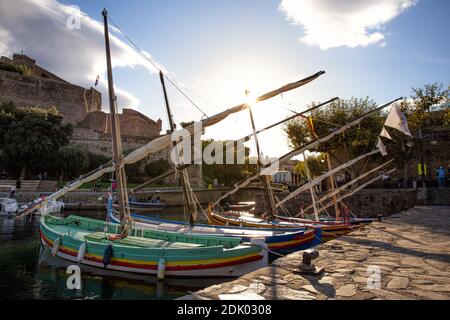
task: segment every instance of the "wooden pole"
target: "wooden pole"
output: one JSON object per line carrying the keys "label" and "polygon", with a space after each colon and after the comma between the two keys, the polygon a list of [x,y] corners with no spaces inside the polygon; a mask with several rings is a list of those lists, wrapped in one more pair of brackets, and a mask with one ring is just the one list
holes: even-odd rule
{"label": "wooden pole", "polygon": [[121,221],[123,222],[126,216],[129,216],[129,211],[128,198],[126,190],[126,177],[124,167],[121,141],[120,136],[120,128],[117,113],[116,97],[114,91],[111,57],[110,52],[110,47],[108,26],[107,11],[105,8],[102,12],[104,23],[105,44],[107,65],[108,87],[110,111],[111,115],[111,126],[112,140],[113,154],[118,192],[117,194],[118,198],[119,212]]}
{"label": "wooden pole", "polygon": [[[196,218],[194,215],[196,211],[195,203],[193,198],[190,192],[188,177],[186,169],[182,169],[180,176],[182,187],[184,199],[185,206],[189,212],[189,222],[191,226],[193,226]],[[171,132],[175,132],[175,123],[174,123],[167,94],[164,77],[164,76],[161,70],[159,74],[164,96],[167,114],[168,114],[169,123]],[[173,141],[172,145],[174,148],[177,144]]]}
{"label": "wooden pole", "polygon": [[[269,177],[266,175],[261,175],[262,182],[264,187],[266,200],[268,201],[269,209],[269,221],[273,220],[273,219],[276,214],[275,199],[272,191],[270,185]],[[256,133],[256,129],[252,112],[251,107],[249,104],[248,108],[250,116],[251,123],[254,135],[255,141],[258,157],[258,170],[261,170],[262,166],[261,156],[259,143],[258,138]]]}
{"label": "wooden pole", "polygon": [[[333,195],[333,200],[335,211],[336,220],[339,220],[340,216],[340,213],[337,201],[336,195]],[[330,185],[332,193],[334,191],[336,187],[334,178],[334,174],[329,177],[330,181]],[[330,172],[332,169],[331,162],[329,153],[327,151],[326,154],[328,169]]]}
{"label": "wooden pole", "polygon": [[[316,221],[319,221],[319,217],[317,208],[316,204],[315,195],[313,188],[315,188],[312,186],[309,188],[313,206],[314,210],[315,218]],[[308,182],[312,181],[312,177],[307,163],[307,158],[305,152],[303,152],[303,154],[305,169],[307,176]]]}

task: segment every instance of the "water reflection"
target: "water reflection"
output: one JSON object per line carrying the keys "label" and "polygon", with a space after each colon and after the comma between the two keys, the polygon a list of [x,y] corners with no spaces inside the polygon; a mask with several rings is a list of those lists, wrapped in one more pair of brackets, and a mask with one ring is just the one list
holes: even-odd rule
{"label": "water reflection", "polygon": [[[185,295],[188,291],[200,289],[226,280],[227,279],[195,279],[169,278],[160,283],[155,277],[108,271],[81,265],[81,289],[69,290],[66,285],[67,278],[71,275],[66,273],[67,266],[71,264],[61,259],[52,257],[48,250],[42,250],[38,237],[38,225],[39,217],[31,217],[21,220],[16,220],[10,217],[0,217],[0,299],[172,299]],[[98,219],[105,219],[105,213],[101,211],[83,211],[79,212],[67,211],[62,215],[77,214]],[[170,209],[154,216],[172,219],[183,218],[182,210],[176,209]]]}

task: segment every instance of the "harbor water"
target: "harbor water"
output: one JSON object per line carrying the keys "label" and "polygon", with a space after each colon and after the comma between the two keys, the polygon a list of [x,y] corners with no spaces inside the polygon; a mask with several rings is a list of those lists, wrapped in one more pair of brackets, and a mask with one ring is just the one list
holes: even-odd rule
{"label": "harbor water", "polygon": [[[39,217],[30,217],[26,219],[17,220],[11,217],[0,217],[0,299],[174,299],[184,295],[191,291],[199,289],[228,280],[219,278],[211,279],[197,279],[169,278],[160,283],[154,276],[132,275],[124,273],[106,273],[102,270],[81,266],[81,289],[68,289],[66,283],[70,274],[66,273],[67,266],[71,264],[60,259],[52,257],[48,250],[42,250],[38,235],[38,225]],[[163,218],[184,220],[183,208],[168,208],[159,213],[150,213],[146,214]],[[99,219],[105,219],[105,211],[64,211],[63,216],[74,214]]]}

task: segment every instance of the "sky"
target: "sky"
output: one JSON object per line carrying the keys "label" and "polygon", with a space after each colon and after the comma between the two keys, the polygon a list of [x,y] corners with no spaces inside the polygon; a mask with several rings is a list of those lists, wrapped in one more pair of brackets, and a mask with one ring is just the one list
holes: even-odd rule
{"label": "sky", "polygon": [[[421,87],[428,83],[437,82],[449,85],[450,63],[449,18],[450,0],[277,0],[208,1],[190,0],[153,1],[135,0],[122,1],[90,0],[1,0],[0,5],[0,55],[10,56],[15,52],[23,52],[36,60],[39,65],[73,83],[86,87],[94,86],[96,76],[101,77],[97,89],[103,93],[103,110],[108,110],[105,54],[101,10],[106,6],[110,18],[208,117],[214,114],[245,101],[245,89],[255,96],[322,70],[326,71],[325,75],[305,86],[252,107],[258,129],[291,115],[290,110],[304,110],[309,103],[324,101],[336,96],[343,98],[370,96],[379,105],[401,96],[410,96],[412,87]],[[110,27],[114,80],[119,108],[131,107],[154,119],[162,118],[164,131],[168,125],[159,77],[154,66],[140,56],[117,29]],[[205,138],[221,139],[237,139],[251,132],[248,112],[244,111],[230,117],[219,124],[206,130]],[[203,114],[168,82],[168,93],[175,122],[200,120]],[[262,152],[271,156],[280,156],[289,150],[288,141],[280,126],[259,135]]]}

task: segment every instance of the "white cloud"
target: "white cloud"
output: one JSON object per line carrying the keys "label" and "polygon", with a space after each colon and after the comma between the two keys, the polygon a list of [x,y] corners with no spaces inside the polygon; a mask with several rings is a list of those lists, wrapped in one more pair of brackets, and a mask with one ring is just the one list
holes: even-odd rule
{"label": "white cloud", "polygon": [[406,9],[416,4],[418,0],[299,0],[282,0],[278,9],[286,14],[287,19],[303,28],[304,34],[299,40],[309,46],[318,46],[323,50],[336,47],[345,46],[353,48],[359,46],[366,46],[377,43],[384,47],[385,44],[383,31],[385,24],[393,19]]}
{"label": "white cloud", "polygon": [[[35,59],[39,65],[60,76],[70,82],[86,87],[94,86],[96,75],[100,75],[100,84],[95,88],[102,92],[104,106],[108,106],[106,72],[106,63],[102,17],[99,11],[98,21],[91,18],[84,13],[71,6],[64,5],[54,0],[1,0],[0,5],[0,55],[10,56],[16,52],[21,52]],[[128,45],[112,34],[110,38],[112,61],[113,67],[126,67],[133,68],[140,66],[147,68],[149,72],[154,73],[155,69],[151,64],[140,56]],[[119,88],[115,88],[119,107],[137,107],[140,103],[138,98]],[[67,28],[67,18],[74,17],[80,21],[80,28]],[[116,32],[115,27],[109,32]]]}

